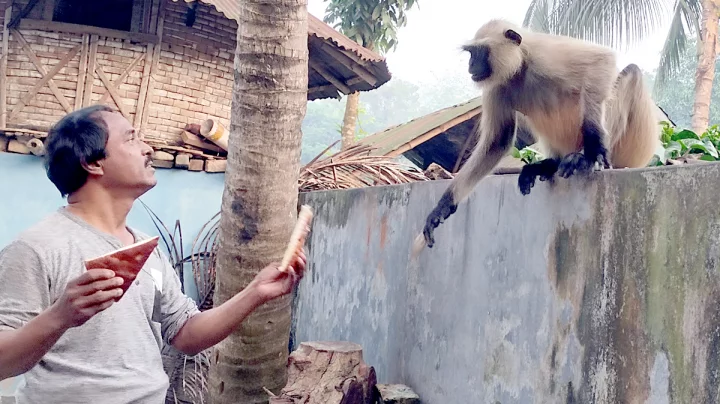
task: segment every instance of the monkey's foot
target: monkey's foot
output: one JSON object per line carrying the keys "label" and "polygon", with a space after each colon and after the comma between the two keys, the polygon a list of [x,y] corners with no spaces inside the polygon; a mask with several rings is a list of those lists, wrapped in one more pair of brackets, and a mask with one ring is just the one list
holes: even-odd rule
{"label": "monkey's foot", "polygon": [[457,207],[453,201],[453,196],[451,191],[449,188],[443,195],[441,199],[431,213],[427,217],[425,226],[423,232],[426,244],[429,248],[432,248],[435,242],[433,234],[435,228],[456,211]]}
{"label": "monkey's foot", "polygon": [[601,148],[600,150],[596,151],[595,158],[593,159],[591,154],[589,159],[594,167],[595,163],[599,164],[599,170],[612,168],[607,157],[607,153],[605,149]]}
{"label": "monkey's foot", "polygon": [[595,162],[589,160],[583,153],[573,153],[564,157],[559,164],[558,173],[560,176],[566,179],[575,174],[588,174],[592,169]]}

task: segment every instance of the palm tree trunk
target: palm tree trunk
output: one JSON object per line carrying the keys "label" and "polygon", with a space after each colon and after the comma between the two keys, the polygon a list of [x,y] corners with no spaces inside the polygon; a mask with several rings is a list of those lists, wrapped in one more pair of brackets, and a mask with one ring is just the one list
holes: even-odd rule
{"label": "palm tree trunk", "polygon": [[[297,214],[297,179],[300,165],[301,125],[306,112],[308,71],[307,22],[306,0],[240,0],[236,55],[228,156],[220,226],[214,304],[218,306],[243,289],[261,269],[273,261],[280,262]],[[212,353],[209,377],[209,394],[213,404],[236,403],[268,403],[268,396],[263,387],[278,393],[287,381],[286,371],[290,328],[290,297],[286,296],[260,307],[230,336],[215,347]]]}
{"label": "palm tree trunk", "polygon": [[[352,93],[347,96],[345,113],[343,121],[343,125],[341,131],[342,140],[341,141],[341,150],[344,150],[351,146],[355,143],[355,131],[358,118],[359,103],[359,99],[360,91]],[[374,46],[372,42],[366,40],[364,44],[367,49],[374,51]]]}
{"label": "palm tree trunk", "polygon": [[342,140],[341,141],[341,149],[344,150],[353,145],[355,138],[355,130],[358,116],[359,96],[359,92],[349,94],[347,97],[345,113],[343,121],[343,125],[341,131]]}
{"label": "palm tree trunk", "polygon": [[714,74],[715,74],[715,64],[717,53],[716,49],[717,45],[718,27],[719,20],[718,15],[718,7],[715,0],[702,0],[703,13],[701,22],[702,36],[702,49],[699,57],[695,81],[695,98],[693,107],[692,122],[692,130],[699,134],[703,132],[707,129],[709,122],[709,113]]}

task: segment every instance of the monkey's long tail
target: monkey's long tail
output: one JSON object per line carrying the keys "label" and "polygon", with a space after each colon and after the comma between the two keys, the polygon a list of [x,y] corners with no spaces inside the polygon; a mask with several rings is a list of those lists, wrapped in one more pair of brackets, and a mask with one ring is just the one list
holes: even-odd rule
{"label": "monkey's long tail", "polygon": [[613,150],[617,168],[645,166],[651,159],[659,142],[660,130],[654,102],[644,82],[642,72],[636,64],[629,64],[619,74],[616,80],[615,96],[609,110],[608,130],[616,135],[615,141],[611,146]]}

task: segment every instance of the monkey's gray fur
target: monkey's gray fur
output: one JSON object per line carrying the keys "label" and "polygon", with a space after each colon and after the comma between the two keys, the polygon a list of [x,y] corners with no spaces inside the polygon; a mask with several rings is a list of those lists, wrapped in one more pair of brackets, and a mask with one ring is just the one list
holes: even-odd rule
{"label": "monkey's gray fur", "polygon": [[417,255],[424,246],[432,247],[434,243],[433,230],[456,211],[458,205],[507,153],[515,140],[517,125],[527,125],[538,140],[538,144],[546,159],[524,166],[518,180],[519,189],[523,195],[529,194],[537,178],[543,181],[552,179],[556,173],[565,178],[577,173],[586,174],[593,170],[597,162],[604,168],[644,167],[652,159],[660,138],[661,128],[655,112],[655,105],[643,82],[642,73],[633,63],[618,72],[615,53],[609,48],[569,37],[532,32],[502,20],[491,20],[478,30],[473,40],[462,48],[470,53],[469,72],[473,80],[483,91],[483,106],[479,131],[479,140],[472,154],[428,217],[423,231],[414,242],[413,255]]}

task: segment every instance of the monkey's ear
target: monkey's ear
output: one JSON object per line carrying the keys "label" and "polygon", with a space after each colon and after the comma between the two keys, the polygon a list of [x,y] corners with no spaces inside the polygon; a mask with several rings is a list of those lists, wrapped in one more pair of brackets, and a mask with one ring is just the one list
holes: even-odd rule
{"label": "monkey's ear", "polygon": [[473,46],[468,44],[464,44],[466,45],[462,45],[461,48],[462,50],[467,52],[471,52],[473,48]]}
{"label": "monkey's ear", "polygon": [[518,33],[511,29],[509,29],[505,31],[504,36],[514,42],[518,45],[520,45],[522,41],[522,36]]}

